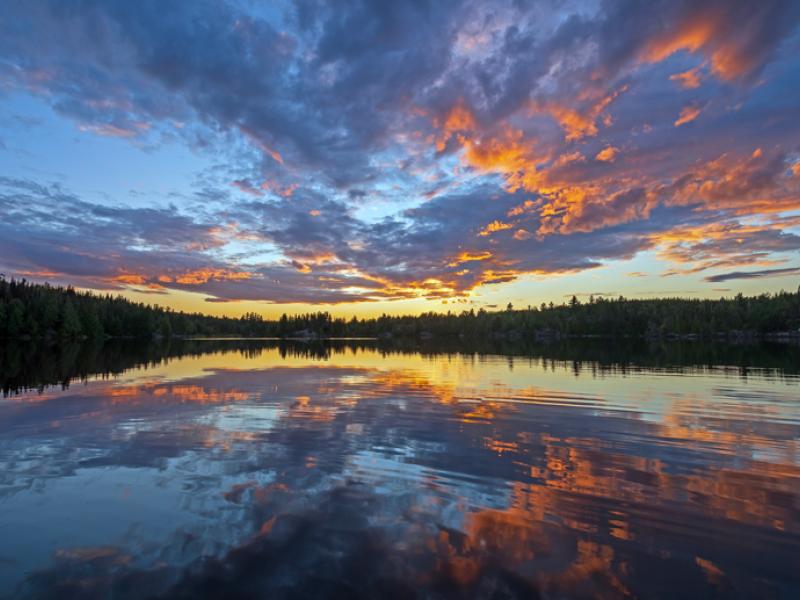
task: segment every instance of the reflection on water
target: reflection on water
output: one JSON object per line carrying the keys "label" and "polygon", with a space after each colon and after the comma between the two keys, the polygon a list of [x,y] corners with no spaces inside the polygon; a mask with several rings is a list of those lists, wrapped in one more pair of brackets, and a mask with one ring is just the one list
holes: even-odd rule
{"label": "reflection on water", "polygon": [[601,344],[517,349],[506,355],[452,349],[379,347],[372,343],[286,346],[273,342],[181,342],[172,346],[80,348],[43,360],[44,350],[6,350],[2,356],[4,398],[0,402],[0,593],[13,597],[266,597],[485,598],[642,597],[797,597],[800,592],[800,391],[795,348],[667,346],[628,354]]}

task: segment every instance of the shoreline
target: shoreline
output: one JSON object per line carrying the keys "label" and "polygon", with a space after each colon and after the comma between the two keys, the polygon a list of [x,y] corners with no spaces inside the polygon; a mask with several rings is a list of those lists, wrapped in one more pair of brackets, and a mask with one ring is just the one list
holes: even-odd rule
{"label": "shoreline", "polygon": [[746,343],[751,342],[771,342],[800,343],[800,332],[782,331],[765,333],[742,331],[730,331],[707,335],[692,333],[681,334],[671,333],[658,336],[647,335],[607,334],[568,334],[557,332],[538,332],[533,336],[514,333],[494,333],[487,336],[458,334],[446,335],[436,335],[425,332],[415,335],[397,335],[385,334],[374,336],[261,336],[222,335],[202,336],[177,335],[107,336],[96,338],[85,336],[75,338],[61,338],[57,336],[40,336],[0,337],[0,343],[31,342],[43,342],[49,345],[68,343],[123,341],[162,341],[169,340],[192,341],[265,341],[310,343],[319,342],[351,341],[356,342],[372,341],[377,342],[421,342],[458,341],[462,342],[491,341],[551,343],[574,340],[614,340],[660,342]]}

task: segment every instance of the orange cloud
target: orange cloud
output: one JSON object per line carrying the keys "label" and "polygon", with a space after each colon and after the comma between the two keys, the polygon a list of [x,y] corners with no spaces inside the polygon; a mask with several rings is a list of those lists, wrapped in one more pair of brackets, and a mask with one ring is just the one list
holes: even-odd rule
{"label": "orange cloud", "polygon": [[258,133],[252,131],[246,127],[240,125],[240,130],[246,137],[250,139],[253,144],[260,148],[262,152],[268,155],[279,164],[284,165],[284,160],[280,153],[267,144]]}
{"label": "orange cloud", "polygon": [[336,254],[327,252],[327,253],[297,255],[296,260],[292,260],[291,263],[300,273],[310,273],[312,270],[310,265],[324,265],[338,262],[339,260]]}
{"label": "orange cloud", "polygon": [[488,135],[478,139],[468,139],[464,140],[465,150],[463,159],[466,164],[485,172],[491,172],[504,174],[506,182],[506,187],[511,193],[520,189],[536,190],[541,181],[541,175],[538,171],[537,165],[544,160],[547,156],[535,156],[532,143],[525,140],[522,131],[506,127],[495,135]]}
{"label": "orange cloud", "polygon": [[513,228],[513,225],[509,223],[506,223],[496,220],[490,223],[483,228],[478,234],[480,236],[485,237],[495,232],[509,229]]}
{"label": "orange cloud", "polygon": [[563,154],[558,157],[553,163],[552,167],[560,167],[571,164],[576,163],[585,162],[585,157],[579,151],[575,151],[575,152]]}
{"label": "orange cloud", "polygon": [[748,52],[738,47],[736,44],[729,43],[722,46],[711,54],[711,63],[712,71],[721,79],[729,81],[742,76],[753,70],[757,63],[757,59],[750,56]]}
{"label": "orange cloud", "polygon": [[677,81],[682,88],[687,89],[695,89],[699,87],[701,83],[700,67],[696,67],[680,73],[672,74],[669,79],[673,81]]}
{"label": "orange cloud", "polygon": [[674,126],[677,127],[682,125],[693,121],[699,116],[701,112],[701,108],[695,105],[686,105],[681,111],[678,119],[674,122]]}
{"label": "orange cloud", "polygon": [[[611,102],[628,89],[627,84],[619,89],[595,99],[591,99],[591,92],[586,92],[581,100],[590,102],[589,106],[582,111],[574,108],[555,103],[532,103],[530,107],[533,113],[543,111],[551,115],[559,124],[566,133],[565,138],[568,141],[578,140],[585,137],[592,137],[598,134],[598,130],[596,122]],[[606,125],[610,124],[610,116],[605,120]]]}
{"label": "orange cloud", "polygon": [[309,265],[297,262],[298,261],[293,261],[292,263],[299,272],[304,273],[311,273],[312,271],[311,267]]}
{"label": "orange cloud", "polygon": [[63,273],[48,269],[40,269],[36,270],[24,270],[16,271],[16,275],[22,277],[53,278],[57,278],[63,276]]}
{"label": "orange cloud", "polygon": [[321,265],[326,264],[337,262],[339,260],[336,254],[328,252],[321,252],[323,253],[313,254],[313,255],[304,257],[304,261],[317,265]]}
{"label": "orange cloud", "polygon": [[125,284],[138,285],[144,284],[148,280],[145,276],[138,274],[122,274],[112,278],[112,281]]}
{"label": "orange cloud", "polygon": [[[497,131],[481,134],[471,129],[476,126],[475,120],[461,104],[448,113],[440,140],[450,140],[454,134],[463,148],[462,162],[475,169],[504,175],[506,189],[511,192],[523,189],[540,194],[541,200],[528,200],[508,210],[507,217],[512,218],[539,211],[540,223],[536,234],[540,236],[557,233],[586,232],[647,217],[656,203],[656,196],[639,188],[629,188],[614,192],[610,182],[601,182],[591,185],[576,185],[569,182],[570,177],[562,181],[554,168],[584,161],[585,157],[579,152],[562,154],[547,167],[548,161],[552,160],[549,151],[537,154],[534,144],[526,140],[522,131],[503,124]],[[551,106],[547,109],[566,118],[567,137],[591,134],[596,128],[594,121],[608,104],[627,88],[623,87],[593,103],[586,116],[571,109],[560,112],[558,108]],[[496,232],[516,228],[514,223],[495,220],[479,231],[478,236],[487,237]],[[595,159],[602,162],[614,162],[619,154],[619,148],[608,146],[597,153]],[[532,234],[524,228],[518,228],[513,237],[518,240],[528,239]]]}
{"label": "orange cloud", "polygon": [[470,252],[466,251],[461,253],[455,257],[452,261],[448,263],[448,266],[453,267],[466,262],[479,261],[483,261],[492,257],[492,253],[487,251],[481,252]]}
{"label": "orange cloud", "polygon": [[672,186],[662,190],[666,195],[665,203],[673,205],[684,205],[701,204],[708,209],[732,209],[738,214],[760,214],[800,209],[800,181],[789,174],[784,156],[780,154],[766,155],[760,148],[745,158],[724,154],[715,160],[706,163],[680,179]]}
{"label": "orange cloud", "polygon": [[728,268],[746,266],[772,266],[784,263],[785,259],[775,258],[772,252],[797,251],[796,240],[789,236],[784,236],[783,228],[800,225],[800,217],[790,217],[766,224],[748,225],[734,221],[691,227],[678,228],[657,234],[653,236],[654,243],[659,246],[658,257],[664,260],[681,265],[689,265],[685,268],[668,270],[662,275],[689,274],[715,268]]}
{"label": "orange cloud", "polygon": [[497,173],[504,176],[507,190],[513,192],[519,189],[536,190],[542,181],[537,165],[549,159],[549,153],[537,154],[533,143],[525,138],[522,131],[503,124],[488,132],[479,131],[473,114],[461,102],[449,111],[444,120],[434,120],[434,124],[442,129],[435,140],[437,150],[441,151],[454,138],[463,149],[461,157],[462,162],[470,167],[486,173]]}
{"label": "orange cloud", "polygon": [[514,217],[523,215],[523,214],[532,212],[539,204],[531,200],[526,200],[521,204],[510,209],[507,213],[507,217]]}
{"label": "orange cloud", "polygon": [[477,121],[472,113],[462,101],[454,105],[442,120],[434,120],[434,124],[440,129],[440,133],[435,142],[436,150],[440,152],[444,150],[448,142],[453,136],[457,137],[463,146],[465,139],[464,135],[474,133],[477,129]]}
{"label": "orange cloud", "polygon": [[251,278],[252,274],[248,272],[217,268],[206,268],[189,271],[174,277],[174,281],[179,284],[190,285],[198,285],[206,283],[211,280],[222,280],[229,281],[246,280]]}
{"label": "orange cloud", "polygon": [[543,235],[593,231],[599,229],[646,218],[657,204],[657,197],[653,192],[638,188],[633,188],[614,193],[610,193],[599,186],[569,186],[549,193],[540,213],[541,224],[537,233]]}
{"label": "orange cloud", "polygon": [[607,146],[595,155],[595,160],[602,162],[614,162],[618,155],[619,150],[613,146]]}
{"label": "orange cloud", "polygon": [[718,22],[717,16],[711,13],[702,15],[693,15],[689,17],[675,27],[669,29],[649,42],[644,48],[642,60],[646,62],[660,62],[677,52],[681,50],[696,52],[709,42],[715,32]]}
{"label": "orange cloud", "polygon": [[[754,70],[763,57],[754,52],[752,34],[746,31],[737,36],[729,35],[733,19],[746,17],[733,14],[722,6],[716,9],[708,9],[702,8],[686,15],[684,19],[675,26],[668,29],[648,42],[641,53],[640,61],[652,63],[660,62],[679,51],[694,53],[702,51],[710,60],[711,71],[719,78],[728,81],[741,77]],[[690,70],[675,78],[690,87],[697,87],[699,80]]]}
{"label": "orange cloud", "polygon": [[271,191],[285,198],[291,197],[296,189],[298,188],[298,184],[292,184],[285,186],[273,181],[263,181],[260,187],[261,189]]}
{"label": "orange cloud", "polygon": [[577,140],[587,136],[592,137],[598,134],[598,129],[595,123],[595,119],[584,115],[573,109],[557,105],[549,105],[547,110],[566,132],[566,141]]}

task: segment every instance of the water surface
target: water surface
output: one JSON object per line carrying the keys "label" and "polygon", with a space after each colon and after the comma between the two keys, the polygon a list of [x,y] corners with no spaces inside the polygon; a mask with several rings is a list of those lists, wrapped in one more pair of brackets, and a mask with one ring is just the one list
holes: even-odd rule
{"label": "water surface", "polygon": [[627,352],[606,342],[539,349],[441,352],[434,348],[389,348],[366,342],[314,346],[222,340],[179,344],[171,350],[125,346],[55,350],[7,348],[0,356],[4,397],[0,402],[0,594],[16,597],[266,597],[485,598],[642,597],[798,597],[800,590],[800,395],[796,347],[671,347]]}

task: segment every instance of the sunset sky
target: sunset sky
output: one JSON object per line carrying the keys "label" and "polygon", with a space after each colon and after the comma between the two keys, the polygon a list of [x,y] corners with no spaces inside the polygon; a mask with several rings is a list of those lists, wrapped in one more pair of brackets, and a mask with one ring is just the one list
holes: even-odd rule
{"label": "sunset sky", "polygon": [[276,2],[197,0],[190,2],[4,0],[0,22],[0,273],[116,294],[186,310],[235,315],[254,310],[268,317],[308,310],[328,310],[338,315],[367,315],[536,305],[577,295],[714,297],[798,289],[800,267],[800,2],[793,0],[540,1]]}

